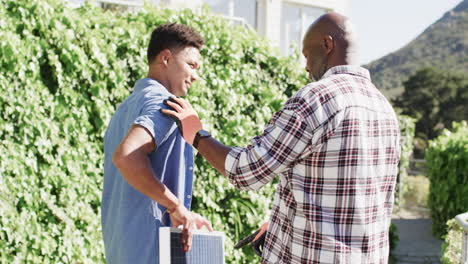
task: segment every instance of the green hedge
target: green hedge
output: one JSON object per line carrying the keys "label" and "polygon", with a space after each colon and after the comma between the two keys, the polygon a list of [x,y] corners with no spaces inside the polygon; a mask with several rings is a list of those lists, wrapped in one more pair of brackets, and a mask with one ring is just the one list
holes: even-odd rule
{"label": "green hedge", "polygon": [[398,117],[401,134],[400,136],[401,152],[398,177],[397,181],[397,185],[395,189],[395,197],[396,195],[395,203],[398,207],[404,204],[403,194],[404,192],[403,188],[404,178],[408,176],[408,170],[410,163],[410,159],[413,153],[414,142],[415,130],[415,124],[416,120],[409,116],[399,114]]}
{"label": "green hedge", "polygon": [[[397,182],[395,188],[395,206],[400,206],[404,204],[403,196],[404,192],[403,188],[404,178],[408,176],[408,170],[410,161],[413,151],[413,146],[415,131],[415,119],[406,115],[398,114],[398,118],[400,129],[401,135],[400,140],[401,148],[401,152],[398,175]],[[397,228],[395,224],[391,223],[389,231],[389,241],[391,250],[395,249],[398,244],[399,240],[398,232]]]}
{"label": "green hedge", "polygon": [[437,138],[431,141],[425,155],[428,176],[431,183],[428,203],[430,208],[433,222],[432,229],[435,236],[443,236],[446,232],[446,222],[454,217],[458,214],[468,211],[468,126],[466,120],[459,123],[453,123],[453,131],[446,130]]}
{"label": "green hedge", "polygon": [[[202,51],[204,58],[201,74],[204,80],[191,88],[190,99],[198,110],[208,129],[220,140],[230,145],[246,144],[248,139],[261,132],[263,125],[282,104],[290,94],[306,82],[306,76],[292,58],[279,58],[277,50],[269,47],[267,41],[248,29],[233,26],[221,18],[210,15],[206,10],[196,14],[188,10],[177,12],[163,9],[147,8],[139,13],[118,15],[88,6],[73,11],[58,1],[13,1],[1,0],[0,11],[0,89],[0,108],[2,116],[0,120],[0,174],[0,263],[104,263],[100,223],[100,203],[103,162],[102,139],[107,124],[116,107],[129,93],[135,81],[146,75],[145,53],[151,30],[158,25],[167,22],[177,22],[192,25],[206,38],[206,46]],[[259,192],[239,192],[201,159],[197,159],[193,209],[209,218],[216,229],[226,232],[227,263],[255,263],[259,260],[249,248],[244,251],[233,250],[232,244],[258,227],[268,213],[275,188],[271,183]]]}
{"label": "green hedge", "polygon": [[[103,135],[107,124],[117,105],[127,97],[135,81],[146,75],[145,53],[151,30],[162,23],[175,22],[191,25],[206,38],[206,47],[201,51],[204,58],[201,74],[204,80],[194,85],[190,92],[190,99],[212,134],[227,145],[245,145],[251,137],[260,133],[265,123],[292,93],[307,82],[305,74],[294,58],[280,58],[277,50],[270,47],[267,41],[248,29],[236,27],[204,10],[197,13],[187,10],[178,12],[148,7],[138,13],[117,14],[89,6],[71,10],[57,0],[32,1],[26,0],[0,0],[0,114],[0,175],[0,263],[104,263],[100,221],[100,201],[103,172]],[[193,209],[209,218],[216,229],[226,232],[227,263],[260,263],[251,250],[233,250],[233,243],[253,230],[263,221],[270,208],[275,187],[275,183],[265,186],[260,192],[241,192],[236,190],[201,158],[196,158]]]}
{"label": "green hedge", "polygon": [[461,260],[463,244],[463,231],[462,227],[458,224],[455,219],[452,219],[447,222],[446,229],[447,227],[447,233],[444,238],[444,242],[441,247],[442,255],[441,260],[443,264],[459,264]]}

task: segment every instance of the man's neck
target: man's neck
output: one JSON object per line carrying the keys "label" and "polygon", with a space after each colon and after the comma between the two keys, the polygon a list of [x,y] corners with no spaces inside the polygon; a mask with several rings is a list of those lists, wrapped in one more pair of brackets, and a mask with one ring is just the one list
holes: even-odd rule
{"label": "man's neck", "polygon": [[351,60],[348,60],[344,59],[346,60],[341,60],[330,64],[328,68],[328,69],[338,66],[348,65],[352,65],[359,66],[359,65]]}
{"label": "man's neck", "polygon": [[170,93],[168,83],[166,79],[167,78],[162,78],[165,77],[161,75],[161,71],[156,70],[158,69],[150,68],[148,71],[147,78],[149,78],[157,81],[161,84],[162,84]]}

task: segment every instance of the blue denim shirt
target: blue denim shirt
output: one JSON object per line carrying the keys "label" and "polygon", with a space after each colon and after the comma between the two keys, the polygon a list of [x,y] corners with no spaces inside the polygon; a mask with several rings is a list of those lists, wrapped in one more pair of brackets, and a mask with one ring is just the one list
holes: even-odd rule
{"label": "blue denim shirt", "polygon": [[[159,108],[168,108],[163,104],[163,100],[171,96],[167,89],[155,80],[145,78],[137,82],[131,95],[119,106],[111,120],[104,137],[104,151],[105,155],[104,170],[104,182],[102,198],[102,210],[101,215],[103,236],[107,263],[113,264],[118,263],[158,263],[159,255],[159,228],[161,224],[161,218],[165,208],[136,190],[124,179],[112,161],[112,156],[115,150],[133,124],[141,125],[149,131],[155,140],[157,147],[149,156],[153,170],[157,178],[164,184],[182,201],[186,207],[190,208],[193,178],[193,148],[185,142],[174,121],[159,112]],[[170,220],[167,213],[164,220],[165,226],[170,226]]]}

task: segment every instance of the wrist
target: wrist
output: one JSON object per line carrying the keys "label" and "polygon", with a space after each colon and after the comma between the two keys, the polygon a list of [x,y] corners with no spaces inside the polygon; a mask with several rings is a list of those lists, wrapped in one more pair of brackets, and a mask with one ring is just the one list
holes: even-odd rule
{"label": "wrist", "polygon": [[164,220],[164,216],[167,214],[169,214],[171,218],[172,216],[170,215],[178,210],[178,209],[182,204],[182,203],[179,199],[176,204],[177,205],[175,205],[171,207],[166,207],[166,209],[163,213],[161,219],[161,223],[164,227],[165,225]]}
{"label": "wrist", "polygon": [[183,132],[182,134],[184,138],[187,142],[188,143],[193,146],[194,141],[196,136],[199,131],[203,129],[203,127],[200,121],[197,116],[192,116],[185,119],[183,125]]}
{"label": "wrist", "polygon": [[171,207],[167,207],[167,212],[170,214],[177,210],[180,205],[181,207],[182,203],[179,199],[176,204]]}
{"label": "wrist", "polygon": [[195,137],[192,146],[197,149],[198,149],[198,146],[199,142],[202,138],[206,138],[211,137],[211,135],[208,131],[201,129],[195,134]]}

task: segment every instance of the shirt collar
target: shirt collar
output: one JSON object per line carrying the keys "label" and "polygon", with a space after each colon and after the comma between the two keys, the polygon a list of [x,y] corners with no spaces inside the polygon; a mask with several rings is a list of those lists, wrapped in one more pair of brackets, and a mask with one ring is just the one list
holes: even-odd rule
{"label": "shirt collar", "polygon": [[169,96],[173,96],[161,83],[156,80],[149,78],[144,78],[137,81],[134,88],[134,92],[138,92],[148,87],[153,87],[159,92],[167,94]]}
{"label": "shirt collar", "polygon": [[327,70],[325,74],[323,75],[321,79],[324,79],[330,77],[331,75],[338,74],[348,74],[358,76],[371,80],[369,71],[366,69],[356,65],[340,65],[331,68]]}

